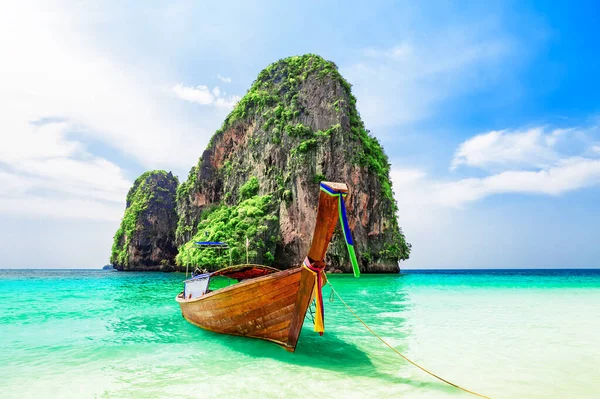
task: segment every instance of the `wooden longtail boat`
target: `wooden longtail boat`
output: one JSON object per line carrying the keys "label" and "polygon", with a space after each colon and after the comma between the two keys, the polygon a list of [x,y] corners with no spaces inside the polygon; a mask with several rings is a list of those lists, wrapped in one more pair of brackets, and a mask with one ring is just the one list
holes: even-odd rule
{"label": "wooden longtail boat", "polygon": [[[201,289],[188,287],[176,297],[184,318],[194,325],[213,332],[263,339],[279,344],[289,351],[295,351],[307,310],[314,297],[316,304],[315,331],[323,334],[323,305],[321,289],[325,277],[324,268],[324,258],[338,220],[342,220],[342,225],[355,273],[358,277],[358,269],[351,236],[347,221],[344,197],[349,190],[344,183],[322,182],[319,200],[316,223],[311,246],[307,257],[301,266],[281,271],[262,265],[241,265],[224,268],[213,273],[200,276],[196,284]],[[220,275],[240,280],[240,282],[214,291],[208,291],[208,278]]]}

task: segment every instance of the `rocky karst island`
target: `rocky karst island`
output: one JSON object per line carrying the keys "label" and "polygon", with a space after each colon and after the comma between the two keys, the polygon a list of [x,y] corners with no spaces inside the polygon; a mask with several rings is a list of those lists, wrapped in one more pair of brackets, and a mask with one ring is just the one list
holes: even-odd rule
{"label": "rocky karst island", "polygon": [[[358,113],[350,84],[340,75],[335,64],[315,54],[283,58],[264,69],[215,134],[195,166],[191,168],[187,180],[179,184],[176,177],[164,171],[149,171],[140,176],[128,193],[125,214],[114,239],[110,261],[119,270],[153,270],[170,271],[198,267],[212,270],[233,263],[246,263],[246,238],[250,243],[248,253],[250,262],[286,269],[300,264],[308,250],[315,222],[320,180],[346,182],[350,189],[348,218],[361,271],[368,273],[393,273],[399,271],[399,261],[407,259],[411,249],[398,223],[389,172],[389,162],[380,144],[365,127]],[[337,229],[330,246],[326,259],[327,271],[352,272],[343,236]],[[200,250],[193,243],[197,241],[222,241],[229,245],[230,251]]]}

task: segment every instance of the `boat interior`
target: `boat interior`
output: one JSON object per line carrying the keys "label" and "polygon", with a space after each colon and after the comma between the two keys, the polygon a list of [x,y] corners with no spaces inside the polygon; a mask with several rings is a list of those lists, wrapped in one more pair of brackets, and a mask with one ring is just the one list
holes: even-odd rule
{"label": "boat interior", "polygon": [[243,264],[223,268],[211,273],[208,273],[199,271],[193,274],[191,278],[184,281],[184,289],[177,297],[185,300],[195,299],[222,288],[239,282],[267,275],[276,272],[280,270],[268,266],[253,264]]}

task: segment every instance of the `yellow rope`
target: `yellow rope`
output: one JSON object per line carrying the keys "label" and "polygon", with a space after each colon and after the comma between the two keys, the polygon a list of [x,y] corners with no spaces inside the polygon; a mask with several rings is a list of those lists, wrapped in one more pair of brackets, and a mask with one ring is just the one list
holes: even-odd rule
{"label": "yellow rope", "polygon": [[420,369],[430,375],[446,383],[463,391],[479,397],[487,399],[492,399],[487,396],[483,395],[460,386],[445,379],[439,376],[419,365],[401,353],[393,347],[374,331],[355,313],[352,309],[341,297],[333,287],[329,281],[327,281],[331,289],[340,300],[359,322],[361,322],[367,329],[370,332],[383,343],[406,361]]}

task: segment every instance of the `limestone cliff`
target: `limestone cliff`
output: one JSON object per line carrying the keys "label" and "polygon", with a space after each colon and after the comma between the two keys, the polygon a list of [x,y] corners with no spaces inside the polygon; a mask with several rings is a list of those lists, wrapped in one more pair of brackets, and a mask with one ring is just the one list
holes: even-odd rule
{"label": "limestone cliff", "polygon": [[[356,102],[349,85],[339,73],[335,64],[310,54],[283,59],[264,69],[212,138],[197,165],[191,169],[188,179],[177,189],[177,210],[179,218],[175,240],[179,249],[177,263],[180,267],[191,266],[216,267],[229,262],[228,255],[198,250],[193,245],[194,240],[226,240],[233,248],[231,255],[233,263],[246,262],[245,238],[250,240],[249,261],[288,268],[299,264],[308,251],[314,227],[320,180],[346,182],[351,189],[347,203],[349,219],[362,272],[398,272],[398,261],[409,258],[410,249],[398,224],[389,173],[388,159],[379,143],[366,129],[356,109]],[[351,272],[342,233],[337,229],[326,259],[330,269]]]}
{"label": "limestone cliff", "polygon": [[125,213],[120,226],[115,235],[110,261],[117,270],[153,271],[157,270],[166,271],[174,270],[175,258],[177,251],[175,244],[175,231],[177,223],[176,204],[176,192],[179,181],[170,172],[160,171],[148,171],[137,178],[127,195]]}

